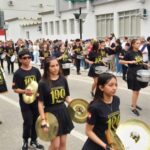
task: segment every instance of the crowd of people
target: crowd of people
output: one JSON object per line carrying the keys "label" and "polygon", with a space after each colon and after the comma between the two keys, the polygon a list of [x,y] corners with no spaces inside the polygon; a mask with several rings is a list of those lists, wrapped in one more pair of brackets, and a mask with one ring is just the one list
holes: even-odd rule
{"label": "crowd of people", "polygon": [[[114,150],[108,142],[105,132],[109,129],[115,131],[119,124],[120,118],[120,111],[119,107],[120,103],[120,98],[115,95],[118,85],[116,76],[122,76],[123,81],[127,82],[128,88],[132,90],[131,111],[137,116],[141,115],[138,110],[142,110],[142,108],[136,104],[137,102],[141,88],[145,88],[147,84],[143,84],[135,78],[136,74],[138,70],[150,67],[149,63],[150,59],[150,37],[147,38],[147,42],[142,38],[130,40],[128,37],[124,37],[123,41],[116,39],[113,33],[110,37],[106,37],[102,40],[90,39],[82,41],[79,39],[69,41],[53,40],[55,41],[41,39],[34,42],[30,40],[24,40],[20,39],[15,43],[11,40],[4,42],[0,41],[0,58],[1,62],[0,73],[0,92],[7,92],[7,86],[2,72],[2,68],[7,74],[13,74],[13,83],[12,87],[15,93],[19,93],[19,101],[23,122],[23,143],[22,150],[28,150],[29,146],[29,137],[30,139],[30,146],[39,149],[44,149],[43,145],[39,144],[37,140],[37,134],[35,130],[35,123],[39,114],[43,120],[41,126],[46,133],[47,131],[45,113],[49,112],[55,115],[59,124],[59,129],[56,137],[50,141],[50,145],[48,150],[66,150],[67,136],[74,127],[74,126],[66,107],[65,102],[69,103],[71,102],[70,93],[67,77],[70,73],[70,64],[73,64],[76,68],[77,75],[81,75],[81,67],[89,70],[87,75],[93,79],[93,83],[91,87],[91,91],[92,100],[89,105],[87,121],[85,129],[88,138],[82,149],[85,150]],[[23,99],[23,95],[32,96],[32,91],[26,89],[26,86],[31,83],[32,79],[38,83],[38,95],[33,103],[29,104],[26,104]],[[43,74],[42,77],[38,68],[35,67],[31,64],[39,64],[43,70]],[[101,73],[97,74],[95,70],[96,66],[100,68]],[[14,63],[18,62],[18,69],[14,71]],[[105,66],[109,71],[109,73],[102,70]],[[7,63],[7,72],[4,64],[5,59]]]}

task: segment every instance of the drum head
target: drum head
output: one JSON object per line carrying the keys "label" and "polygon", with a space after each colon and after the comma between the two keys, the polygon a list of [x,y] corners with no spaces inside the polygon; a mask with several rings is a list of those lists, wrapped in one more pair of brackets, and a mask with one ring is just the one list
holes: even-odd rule
{"label": "drum head", "polygon": [[1,59],[3,59],[7,56],[6,55],[4,52],[1,56]]}
{"label": "drum head", "polygon": [[62,63],[62,68],[65,69],[69,69],[70,67],[70,63],[64,63],[63,65]]}
{"label": "drum head", "polygon": [[105,66],[99,66],[95,67],[95,72],[96,74],[100,74],[105,72],[109,69]]}
{"label": "drum head", "polygon": [[14,62],[16,58],[16,56],[14,55],[12,56],[11,57],[11,62]]}

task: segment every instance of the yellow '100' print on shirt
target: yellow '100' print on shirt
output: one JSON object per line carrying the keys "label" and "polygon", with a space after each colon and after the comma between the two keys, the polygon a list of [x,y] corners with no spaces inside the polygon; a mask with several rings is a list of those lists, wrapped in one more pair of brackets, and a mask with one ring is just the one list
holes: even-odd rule
{"label": "yellow '100' print on shirt", "polygon": [[108,122],[107,120],[108,128],[109,129],[111,129],[115,131],[119,124],[120,120],[120,114],[117,112],[114,113],[109,116],[108,117]]}
{"label": "yellow '100' print on shirt", "polygon": [[103,60],[102,59],[101,57],[97,57],[95,60],[95,63],[99,63]]}
{"label": "yellow '100' print on shirt", "polygon": [[65,90],[64,88],[54,89],[56,88],[50,90],[52,91],[50,92],[52,99],[52,104],[61,103],[64,99],[66,95]]}
{"label": "yellow '100' print on shirt", "polygon": [[36,81],[36,79],[35,75],[30,75],[32,76],[26,76],[24,80],[24,82],[26,86],[32,82],[30,81]]}

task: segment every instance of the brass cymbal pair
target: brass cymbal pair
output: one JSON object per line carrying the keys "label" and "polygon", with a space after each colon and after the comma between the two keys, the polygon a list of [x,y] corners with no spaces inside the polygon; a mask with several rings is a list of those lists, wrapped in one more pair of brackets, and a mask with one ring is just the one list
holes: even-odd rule
{"label": "brass cymbal pair", "polygon": [[83,99],[73,99],[69,105],[68,108],[68,110],[72,120],[77,123],[85,123],[87,118],[88,112],[87,113],[88,105],[89,105],[87,101]]}
{"label": "brass cymbal pair", "polygon": [[124,123],[120,125],[119,126],[117,129],[116,133],[122,142],[125,148],[125,150],[150,150],[150,128],[147,124],[140,120],[134,119],[130,119],[128,120]]}
{"label": "brass cymbal pair", "polygon": [[26,90],[30,90],[34,93],[30,96],[29,96],[25,94],[23,94],[23,99],[26,104],[30,104],[34,102],[36,99],[38,87],[38,83],[37,82],[33,80],[34,81],[30,81],[32,82],[26,87]]}
{"label": "brass cymbal pair", "polygon": [[40,116],[38,118],[36,122],[36,131],[37,135],[41,140],[46,141],[50,141],[56,137],[58,132],[59,126],[57,118],[51,113],[45,113],[45,118],[46,118],[45,120],[47,124],[46,125],[47,131],[44,131],[43,127],[42,129],[42,120]]}

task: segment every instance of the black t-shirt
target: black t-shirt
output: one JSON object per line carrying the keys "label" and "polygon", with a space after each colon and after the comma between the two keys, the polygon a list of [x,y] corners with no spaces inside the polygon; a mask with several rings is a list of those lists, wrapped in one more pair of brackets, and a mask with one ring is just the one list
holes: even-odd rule
{"label": "black t-shirt", "polygon": [[[21,68],[20,68],[14,73],[13,80],[13,84],[12,88],[15,89],[19,89],[17,88],[21,89],[25,89],[28,85],[29,84],[32,82],[30,81],[34,81],[32,80],[39,82],[41,78],[41,75],[38,69],[34,67],[33,67],[29,70],[24,70]],[[19,94],[19,97],[21,101],[22,99],[22,94]]]}
{"label": "black t-shirt", "polygon": [[6,47],[6,53],[9,54],[5,56],[7,57],[11,57],[14,53],[15,51],[14,47]]}
{"label": "black t-shirt", "polygon": [[143,60],[141,51],[138,51],[136,52],[132,50],[129,50],[126,54],[124,58],[124,60],[129,61],[133,61],[134,60],[138,63],[134,64],[128,64],[130,70],[130,68],[134,69],[132,68],[141,69],[142,67]]}
{"label": "black t-shirt", "polygon": [[58,76],[60,77],[56,80],[50,80],[49,82],[42,79],[39,83],[38,91],[39,95],[39,100],[44,102],[44,106],[46,107],[50,107],[54,105],[61,104],[59,103],[64,103],[66,97],[70,95],[69,89],[67,81],[64,76]]}
{"label": "black t-shirt", "polygon": [[4,47],[2,46],[0,46],[0,55],[3,54],[4,51]]}
{"label": "black t-shirt", "polygon": [[103,65],[102,61],[102,57],[103,58],[101,53],[100,52],[92,51],[88,54],[88,60],[93,61],[95,65],[96,64]]}
{"label": "black t-shirt", "polygon": [[83,48],[82,50],[82,46],[80,46],[74,45],[73,47],[73,51],[74,50],[76,55],[81,55]]}
{"label": "black t-shirt", "polygon": [[95,101],[90,105],[88,110],[89,114],[88,113],[87,123],[94,126],[93,130],[97,136],[103,140],[105,139],[105,132],[108,128],[113,130],[114,132],[118,126],[120,119],[120,111],[119,109],[120,101],[119,97],[115,96],[114,96],[111,104],[107,104],[102,101]]}
{"label": "black t-shirt", "polygon": [[43,51],[45,50],[41,50],[40,53],[40,57],[42,57],[46,58],[50,56],[50,51],[49,50]]}

